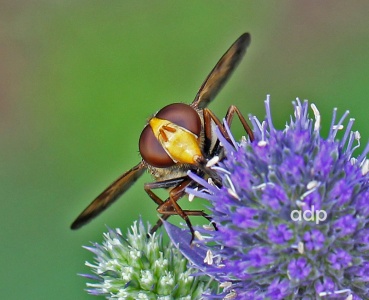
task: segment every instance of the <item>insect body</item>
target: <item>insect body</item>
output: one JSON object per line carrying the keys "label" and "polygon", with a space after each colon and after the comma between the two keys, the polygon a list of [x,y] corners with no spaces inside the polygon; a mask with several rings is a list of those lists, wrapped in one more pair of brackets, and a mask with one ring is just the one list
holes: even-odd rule
{"label": "insect body", "polygon": [[[103,211],[121,195],[143,174],[146,169],[153,175],[155,182],[144,184],[144,188],[147,193],[158,206],[157,211],[161,214],[161,218],[151,231],[152,233],[162,224],[162,220],[166,220],[172,215],[179,215],[185,220],[194,238],[194,231],[188,216],[201,216],[210,219],[202,210],[183,210],[177,202],[180,198],[184,196],[186,187],[195,187],[196,183],[186,174],[190,170],[203,177],[211,177],[220,185],[214,172],[206,166],[207,162],[215,156],[221,156],[223,149],[215,134],[216,125],[227,140],[229,137],[222,123],[207,107],[223,86],[242,58],[250,41],[249,33],[243,33],[220,59],[201,86],[192,104],[174,103],[166,106],[157,112],[149,121],[142,132],[139,141],[139,148],[142,159],[137,165],[123,174],[98,196],[77,218],[70,227],[76,229],[82,226]],[[226,122],[230,125],[235,114],[238,116],[251,141],[254,139],[252,131],[237,107],[231,106],[228,110],[225,117]],[[159,188],[169,188],[169,197],[163,201],[152,191]]]}

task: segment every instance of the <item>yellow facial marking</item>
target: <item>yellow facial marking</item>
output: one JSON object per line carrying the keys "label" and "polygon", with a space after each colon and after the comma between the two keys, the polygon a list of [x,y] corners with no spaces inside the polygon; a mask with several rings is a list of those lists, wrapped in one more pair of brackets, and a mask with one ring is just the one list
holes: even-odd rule
{"label": "yellow facial marking", "polygon": [[185,163],[192,164],[196,164],[199,158],[203,157],[198,142],[198,137],[194,134],[186,129],[167,120],[157,118],[153,117],[149,123],[152,129],[155,136],[162,146],[163,148],[173,160],[175,162]]}

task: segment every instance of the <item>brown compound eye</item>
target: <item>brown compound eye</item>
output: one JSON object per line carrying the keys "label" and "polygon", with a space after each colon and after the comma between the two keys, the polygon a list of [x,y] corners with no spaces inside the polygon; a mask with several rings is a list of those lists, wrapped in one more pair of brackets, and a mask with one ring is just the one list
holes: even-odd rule
{"label": "brown compound eye", "polygon": [[[199,137],[201,130],[201,120],[196,110],[189,105],[181,103],[175,103],[164,107],[156,115],[157,118],[164,119],[176,124],[190,131]],[[175,163],[163,148],[155,136],[149,124],[142,131],[139,141],[139,150],[142,157],[149,165],[160,168],[169,167],[175,165]]]}
{"label": "brown compound eye", "polygon": [[198,136],[200,135],[201,129],[201,121],[199,116],[195,109],[189,105],[181,103],[175,103],[166,106],[159,111],[156,115],[157,118],[168,120],[188,130]]}
{"label": "brown compound eye", "polygon": [[142,157],[144,161],[145,161],[150,165],[155,167],[162,168],[173,166],[175,163],[166,152],[161,145],[154,135],[150,125],[147,125],[143,130],[140,137],[139,142],[139,150]]}

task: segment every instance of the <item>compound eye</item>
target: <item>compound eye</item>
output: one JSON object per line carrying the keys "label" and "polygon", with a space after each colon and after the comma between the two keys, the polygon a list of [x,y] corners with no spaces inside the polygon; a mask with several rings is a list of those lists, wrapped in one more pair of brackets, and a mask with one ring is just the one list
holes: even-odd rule
{"label": "compound eye", "polygon": [[156,115],[157,118],[168,120],[190,131],[199,137],[201,130],[201,121],[199,115],[196,110],[189,105],[181,103],[174,103],[169,105],[168,105],[161,109]]}
{"label": "compound eye", "polygon": [[139,150],[142,157],[149,165],[160,168],[164,168],[169,167],[175,165],[175,163],[166,152],[161,145],[155,136],[149,124],[143,130],[140,137],[139,142]]}

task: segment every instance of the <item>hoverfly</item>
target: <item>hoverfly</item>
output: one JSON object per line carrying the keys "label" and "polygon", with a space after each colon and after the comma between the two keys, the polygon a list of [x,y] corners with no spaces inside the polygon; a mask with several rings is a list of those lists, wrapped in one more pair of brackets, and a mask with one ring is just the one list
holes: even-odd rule
{"label": "hoverfly", "polygon": [[[221,156],[223,149],[214,131],[217,125],[225,139],[230,139],[222,123],[207,106],[216,96],[241,60],[250,42],[250,37],[249,33],[244,33],[236,40],[216,64],[201,86],[195,98],[191,104],[175,103],[166,106],[157,112],[149,121],[142,132],[139,141],[139,149],[142,159],[137,165],[123,174],[101,193],[77,218],[71,225],[71,229],[78,229],[103,211],[132,186],[137,179],[143,174],[146,169],[153,175],[155,182],[144,184],[144,190],[158,206],[157,211],[161,214],[161,218],[152,229],[151,233],[157,230],[161,225],[163,220],[167,219],[172,215],[178,215],[184,219],[192,233],[192,240],[194,236],[194,231],[188,216],[202,216],[211,221],[210,217],[201,210],[183,210],[176,201],[185,195],[186,187],[196,187],[196,183],[186,174],[190,170],[202,177],[212,177],[217,184],[221,185],[214,172],[206,166],[207,162],[215,156]],[[225,117],[226,122],[230,125],[236,113],[249,137],[250,141],[254,140],[253,132],[237,107],[232,105],[228,110]],[[169,189],[169,197],[163,201],[152,191],[160,188]]]}

